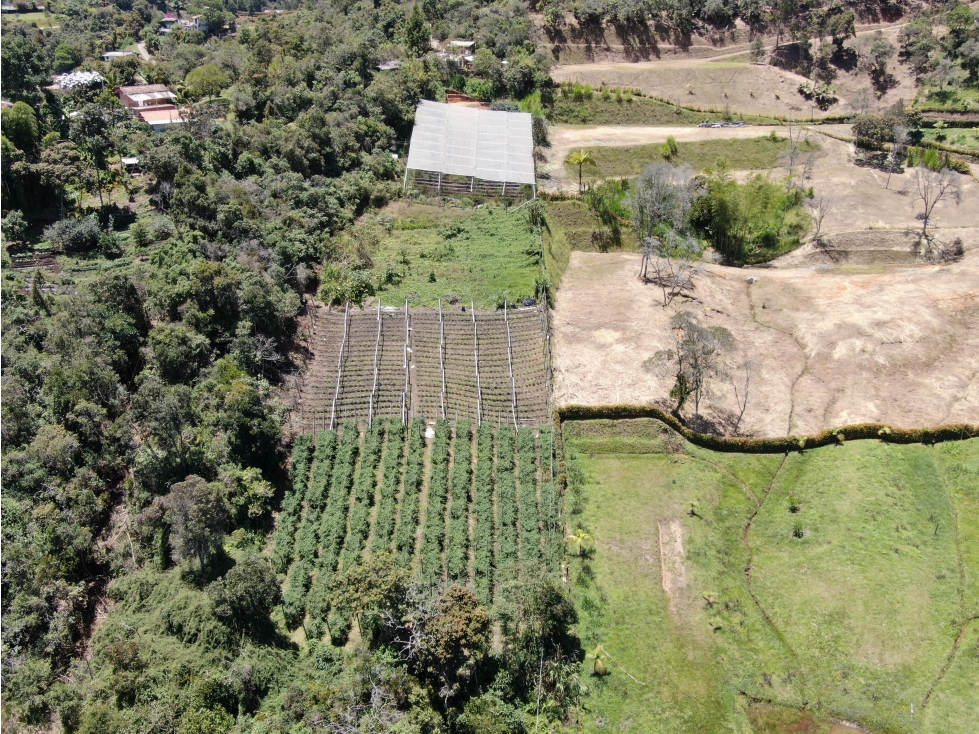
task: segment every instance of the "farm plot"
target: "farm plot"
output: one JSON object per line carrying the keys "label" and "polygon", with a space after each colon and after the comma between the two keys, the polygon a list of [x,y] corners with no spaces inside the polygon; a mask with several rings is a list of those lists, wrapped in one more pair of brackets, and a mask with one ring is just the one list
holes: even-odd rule
{"label": "farm plot", "polygon": [[298,435],[293,448],[292,489],[285,494],[274,536],[273,560],[285,586],[282,613],[287,627],[315,638],[328,632],[335,641],[346,637],[345,621],[331,617],[330,583],[334,575],[360,562],[365,556],[390,551],[401,567],[413,569],[419,579],[435,582],[445,580],[470,585],[484,603],[492,603],[502,584],[526,574],[560,571],[564,525],[553,471],[551,429],[519,428],[460,420],[455,427],[446,419],[437,419],[432,442],[425,443],[426,419],[417,416],[407,428],[398,419],[378,420],[362,432],[353,421],[345,421],[340,431],[321,431],[314,447],[311,435]]}
{"label": "farm plot", "polygon": [[584,701],[581,731],[631,730],[649,732],[826,731],[841,718],[871,732],[964,734],[973,731],[979,712],[974,683],[976,667],[976,619],[979,612],[979,510],[975,490],[979,469],[979,439],[926,446],[859,441],[786,455],[753,455],[711,452],[683,442],[657,420],[565,422],[571,521],[593,540],[570,564],[569,578],[580,617],[579,630],[585,650],[598,650],[608,674],[592,676],[595,660],[584,662],[589,691]]}
{"label": "farm plot", "polygon": [[308,329],[312,359],[295,389],[292,425],[297,434],[332,428],[347,419],[373,422],[374,418],[395,416],[405,421],[418,414],[456,421],[462,419],[536,426],[548,416],[548,390],[543,313],[536,307],[492,312],[453,309],[383,309],[365,312],[351,307],[340,311],[314,306]]}

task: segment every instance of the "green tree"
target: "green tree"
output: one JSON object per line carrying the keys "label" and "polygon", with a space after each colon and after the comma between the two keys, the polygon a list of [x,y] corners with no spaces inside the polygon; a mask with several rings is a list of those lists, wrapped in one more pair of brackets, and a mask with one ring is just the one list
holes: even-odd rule
{"label": "green tree", "polygon": [[229,517],[228,507],[219,489],[198,476],[190,475],[182,482],[174,484],[167,495],[160,501],[170,528],[170,540],[172,553],[177,560],[196,558],[202,567],[211,551],[222,544]]}
{"label": "green tree", "polygon": [[190,71],[187,75],[184,82],[187,89],[194,97],[211,99],[222,91],[229,84],[228,76],[218,64],[209,63]]}
{"label": "green tree", "polygon": [[207,589],[215,604],[215,614],[232,627],[245,630],[258,630],[267,624],[272,609],[280,603],[282,598],[281,591],[275,572],[267,561],[257,556],[251,556],[232,567],[220,580],[213,583]]}
{"label": "green tree", "polygon": [[82,153],[94,169],[95,179],[101,207],[104,208],[102,172],[107,170],[109,156],[114,149],[113,129],[125,113],[123,110],[109,109],[96,104],[86,104],[71,121],[69,137]]}
{"label": "green tree", "polygon": [[189,382],[196,377],[199,371],[210,359],[210,343],[208,339],[182,324],[162,324],[152,331],[149,338],[151,349],[151,364],[155,365],[162,378],[171,384]]}
{"label": "green tree", "polygon": [[21,212],[17,210],[13,210],[2,220],[2,232],[4,240],[7,243],[22,241],[27,231],[28,225]]}
{"label": "green tree", "polygon": [[416,57],[423,56],[431,50],[430,39],[430,29],[426,21],[420,4],[416,2],[412,7],[403,27],[403,44],[407,53],[411,56]]}
{"label": "green tree", "polygon": [[33,152],[37,145],[40,129],[37,118],[31,106],[19,100],[12,107],[3,109],[2,116],[3,135],[9,139],[18,149],[27,153]]}
{"label": "green tree", "polygon": [[56,46],[54,54],[54,59],[55,71],[59,73],[70,71],[78,66],[82,62],[82,57],[77,48],[70,44],[63,42]]}
{"label": "green tree", "polygon": [[582,179],[582,170],[585,165],[591,166],[595,166],[596,164],[591,152],[584,149],[571,152],[564,163],[578,167],[579,189],[580,194],[583,188]]}

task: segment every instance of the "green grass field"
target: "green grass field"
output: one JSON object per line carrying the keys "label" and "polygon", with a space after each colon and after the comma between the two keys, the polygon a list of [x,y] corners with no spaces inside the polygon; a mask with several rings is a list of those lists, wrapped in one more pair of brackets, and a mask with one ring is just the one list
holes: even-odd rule
{"label": "green grass field", "polygon": [[389,267],[399,271],[401,281],[387,284],[376,294],[386,304],[403,304],[407,297],[412,306],[436,306],[439,298],[457,296],[463,304],[474,300],[477,307],[490,308],[496,306],[504,296],[512,301],[535,294],[534,281],[540,274],[540,239],[528,226],[526,211],[487,205],[479,209],[444,209],[428,206],[414,206],[395,220],[392,230],[382,238],[373,255],[375,273]]}
{"label": "green grass field", "polygon": [[27,13],[17,13],[5,14],[2,19],[6,22],[28,24],[34,23],[39,28],[58,28],[64,17],[43,12],[29,12]]}
{"label": "green grass field", "polygon": [[926,129],[922,131],[924,139],[929,141],[938,142],[947,145],[973,149],[979,152],[979,127],[974,128],[964,128]]}
{"label": "green grass field", "polygon": [[[722,159],[729,168],[735,170],[766,170],[775,167],[789,146],[789,141],[785,138],[771,139],[768,135],[759,138],[698,141],[678,143],[678,154],[671,162],[677,165],[686,163],[698,171],[708,168],[716,168]],[[638,176],[647,165],[668,160],[662,155],[662,144],[636,146],[608,146],[589,149],[597,165],[582,167],[582,180],[592,181],[610,178]],[[821,150],[819,145],[807,141],[801,145],[804,155]],[[565,168],[569,176],[576,180],[578,174],[577,167],[566,164]]]}
{"label": "green grass field", "polygon": [[[595,538],[593,558],[576,559],[570,572],[585,650],[601,645],[610,657],[607,676],[594,677],[586,660],[583,677],[590,689],[582,715],[585,730],[661,732],[831,732],[838,719],[854,722],[874,732],[972,732],[979,717],[979,646],[979,440],[924,446],[861,441],[785,456],[714,453],[677,441],[678,454],[668,450],[663,425],[653,421],[566,423],[569,453],[585,475],[581,488],[568,493],[572,525],[580,521]],[[661,556],[673,581],[664,592]],[[674,528],[682,531],[682,549],[675,543]]]}

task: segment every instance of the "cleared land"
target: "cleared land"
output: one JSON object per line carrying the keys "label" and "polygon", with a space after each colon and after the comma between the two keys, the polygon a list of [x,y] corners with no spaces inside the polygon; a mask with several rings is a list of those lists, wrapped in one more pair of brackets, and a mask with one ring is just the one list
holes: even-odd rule
{"label": "cleared land", "polygon": [[679,455],[666,447],[662,425],[652,421],[566,423],[565,431],[584,471],[584,487],[571,495],[571,523],[581,522],[594,537],[594,557],[574,560],[569,573],[585,649],[603,646],[609,675],[591,677],[592,661],[582,668],[589,690],[582,716],[585,731],[699,732],[845,732],[834,720],[847,720],[874,732],[966,734],[979,716],[974,684],[979,668],[975,645],[979,624],[979,505],[975,493],[979,471],[979,440],[924,446],[897,446],[864,440],[783,457],[712,453],[681,442]]}
{"label": "cleared land", "polygon": [[[807,267],[741,269],[705,264],[691,291],[664,309],[658,288],[638,280],[640,256],[634,253],[572,253],[552,318],[555,404],[665,403],[673,380],[664,372],[644,370],[642,362],[670,345],[669,318],[679,310],[693,311],[704,324],[727,327],[745,354],[758,361],[757,376],[741,430],[751,434],[771,436],[810,433],[843,424],[876,421],[907,427],[954,422],[979,423],[979,229],[945,231],[944,236],[961,236],[969,249],[962,261],[948,265],[915,265],[902,233],[864,232],[830,238],[841,246],[828,252],[807,248],[785,257]],[[720,380],[706,414],[722,430],[730,428],[735,403],[731,387]],[[907,266],[884,265],[897,260]]]}

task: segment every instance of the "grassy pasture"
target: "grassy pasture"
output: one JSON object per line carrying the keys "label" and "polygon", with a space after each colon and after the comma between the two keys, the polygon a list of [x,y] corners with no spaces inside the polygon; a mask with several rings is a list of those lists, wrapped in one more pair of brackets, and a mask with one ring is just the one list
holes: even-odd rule
{"label": "grassy pasture", "polygon": [[[789,146],[789,140],[781,137],[774,141],[769,135],[756,138],[709,140],[677,143],[678,154],[671,162],[677,165],[688,164],[698,171],[708,168],[716,168],[722,159],[729,168],[735,170],[766,170],[775,167]],[[637,146],[604,146],[590,149],[596,165],[582,168],[582,180],[592,181],[611,178],[638,176],[647,165],[666,161],[660,144]],[[806,141],[800,147],[804,155],[821,150],[820,145]],[[577,166],[565,164],[568,175],[577,180]]]}
{"label": "grassy pasture", "polygon": [[[568,451],[584,474],[569,492],[570,524],[581,522],[595,538],[594,557],[574,560],[570,573],[585,650],[600,644],[611,657],[608,676],[595,677],[587,660],[583,677],[590,689],[582,715],[585,731],[625,728],[647,732],[755,731],[760,732],[833,731],[833,719],[851,720],[876,732],[968,732],[979,715],[974,685],[979,667],[979,495],[979,441],[903,446],[864,441],[783,456],[714,453],[680,442],[682,453],[670,453],[662,425],[652,421],[594,422],[565,424]],[[682,527],[682,550],[676,547],[661,527]],[[672,582],[665,592],[660,557]]]}
{"label": "grassy pasture", "polygon": [[548,117],[553,123],[574,125],[694,125],[706,121],[721,121],[727,119],[736,119],[755,124],[778,124],[777,119],[755,115],[731,115],[720,112],[706,112],[691,110],[647,97],[632,96],[631,100],[616,98],[614,91],[607,100],[596,86],[591,97],[577,100],[569,96],[557,95]]}

